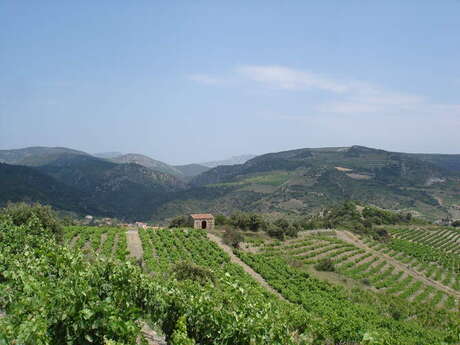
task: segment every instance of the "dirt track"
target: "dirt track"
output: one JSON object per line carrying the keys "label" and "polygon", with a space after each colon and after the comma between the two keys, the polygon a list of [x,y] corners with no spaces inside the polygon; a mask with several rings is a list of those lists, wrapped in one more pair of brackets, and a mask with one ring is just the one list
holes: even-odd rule
{"label": "dirt track", "polygon": [[223,243],[222,239],[212,234],[208,233],[207,235],[210,240],[214,242],[225,252],[229,255],[232,262],[242,267],[244,271],[250,275],[261,285],[269,291],[274,294],[282,300],[286,301],[286,299],[277,291],[270,286],[261,275],[256,272],[235,255],[230,247]]}
{"label": "dirt track", "polygon": [[141,259],[143,256],[143,252],[142,243],[139,236],[138,231],[137,229],[131,229],[126,232],[128,249],[131,257],[133,257],[137,259]]}

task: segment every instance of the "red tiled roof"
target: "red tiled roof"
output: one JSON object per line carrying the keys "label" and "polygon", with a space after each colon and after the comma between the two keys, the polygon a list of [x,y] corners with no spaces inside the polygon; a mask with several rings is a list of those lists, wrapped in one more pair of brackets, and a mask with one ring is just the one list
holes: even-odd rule
{"label": "red tiled roof", "polygon": [[191,217],[194,219],[212,219],[214,218],[212,214],[191,214]]}

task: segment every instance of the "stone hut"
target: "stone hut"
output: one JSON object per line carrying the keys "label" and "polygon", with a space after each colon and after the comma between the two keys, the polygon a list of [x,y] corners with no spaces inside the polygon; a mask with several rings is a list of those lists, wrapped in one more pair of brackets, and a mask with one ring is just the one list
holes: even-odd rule
{"label": "stone hut", "polygon": [[214,227],[214,218],[212,214],[191,214],[194,224],[194,228],[197,229],[201,229],[212,230]]}

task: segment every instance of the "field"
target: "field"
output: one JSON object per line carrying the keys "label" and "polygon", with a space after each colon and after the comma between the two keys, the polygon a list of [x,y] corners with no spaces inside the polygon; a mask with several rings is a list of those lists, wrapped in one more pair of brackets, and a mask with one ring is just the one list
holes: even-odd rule
{"label": "field", "polygon": [[[91,321],[95,314],[108,320],[123,311],[110,307],[113,301],[128,308],[117,317],[129,319],[124,327],[109,333],[122,344],[134,344],[137,322],[146,322],[171,344],[215,344],[230,345],[279,344],[405,344],[456,344],[460,333],[457,310],[458,274],[455,262],[430,252],[437,261],[433,263],[416,251],[411,256],[392,248],[402,240],[410,244],[427,246],[428,242],[418,243],[402,228],[391,229],[394,240],[384,244],[343,231],[306,231],[297,238],[281,242],[262,237],[234,252],[217,237],[202,230],[180,229],[146,230],[130,231],[138,237],[142,257],[135,261],[128,250],[133,248],[132,236],[127,236],[126,229],[107,227],[66,227],[63,240],[70,252],[45,240],[37,244],[37,257],[47,255],[54,259],[33,264],[12,252],[0,259],[0,266],[14,259],[16,271],[23,272],[14,283],[18,292],[9,297],[9,302],[0,302],[7,314],[16,308],[23,308],[25,318],[38,312],[42,299],[58,298],[67,304],[46,305],[48,316],[56,313],[70,320],[78,319],[76,305],[84,302]],[[84,321],[76,329],[71,322],[63,325],[79,344],[99,343],[100,335],[108,331],[104,323],[94,324],[95,329],[85,336],[88,322]],[[336,281],[325,280],[314,272],[314,265],[327,257],[334,261]],[[455,251],[454,246],[438,239],[436,231],[425,230],[435,238],[430,243],[433,251],[448,247],[453,249],[445,253],[449,258]],[[103,286],[103,296],[113,296],[105,300],[104,313],[98,303],[99,286]],[[12,331],[19,319],[10,319],[7,315],[2,321]],[[78,290],[91,300],[86,302],[72,299]],[[21,277],[41,282],[28,289],[21,286],[29,283]],[[58,272],[51,281],[41,275],[43,271]],[[41,327],[28,329],[29,335],[48,326],[40,322]],[[457,240],[455,232],[447,232],[448,242]],[[341,283],[341,279],[357,282],[351,287]],[[24,294],[35,299],[34,303],[25,303]],[[72,286],[66,291],[52,286]],[[77,270],[82,276],[75,284]],[[45,320],[37,315],[37,323]],[[46,288],[47,296],[39,295]],[[65,267],[58,263],[68,260]],[[416,259],[424,269],[418,269]],[[79,253],[85,253],[83,262]]]}

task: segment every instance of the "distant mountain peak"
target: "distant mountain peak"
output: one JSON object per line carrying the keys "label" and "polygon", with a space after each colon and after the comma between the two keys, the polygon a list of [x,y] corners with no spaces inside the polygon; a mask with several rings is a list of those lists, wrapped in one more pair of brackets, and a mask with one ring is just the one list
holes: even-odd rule
{"label": "distant mountain peak", "polygon": [[148,156],[141,154],[133,153],[125,154],[111,158],[110,161],[117,163],[134,163],[143,166],[152,170],[161,172],[169,174],[178,177],[182,177],[183,173],[178,169],[170,165],[160,161],[154,159]]}
{"label": "distant mountain peak", "polygon": [[233,156],[227,159],[215,161],[211,161],[202,163],[199,163],[200,165],[212,168],[222,165],[230,165],[243,164],[252,159],[256,157],[256,155],[250,154],[245,154],[241,155]]}

